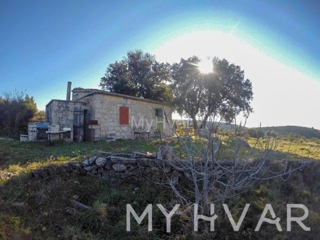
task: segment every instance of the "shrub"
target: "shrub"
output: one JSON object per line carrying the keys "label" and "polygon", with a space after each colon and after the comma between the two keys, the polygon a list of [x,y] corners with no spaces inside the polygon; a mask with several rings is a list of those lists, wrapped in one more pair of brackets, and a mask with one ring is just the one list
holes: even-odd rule
{"label": "shrub", "polygon": [[9,137],[18,137],[20,132],[27,132],[27,128],[28,122],[37,113],[37,109],[36,104],[33,98],[26,95],[22,92],[20,93],[16,92],[14,93],[5,93],[4,98],[0,97],[0,129],[3,134]]}

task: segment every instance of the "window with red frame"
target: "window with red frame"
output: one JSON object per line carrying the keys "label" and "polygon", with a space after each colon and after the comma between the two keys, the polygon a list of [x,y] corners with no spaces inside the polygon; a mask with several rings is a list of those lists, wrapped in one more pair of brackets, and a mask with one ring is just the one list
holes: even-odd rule
{"label": "window with red frame", "polygon": [[119,111],[120,113],[120,125],[128,125],[129,123],[129,108],[127,107],[120,107]]}

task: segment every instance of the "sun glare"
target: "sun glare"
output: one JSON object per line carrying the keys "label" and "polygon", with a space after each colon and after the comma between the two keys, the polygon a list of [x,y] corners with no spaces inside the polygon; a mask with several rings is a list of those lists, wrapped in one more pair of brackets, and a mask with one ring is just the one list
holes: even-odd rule
{"label": "sun glare", "polygon": [[208,59],[204,60],[202,60],[198,65],[199,69],[201,73],[207,73],[205,74],[212,72],[213,68],[212,61]]}
{"label": "sun glare", "polygon": [[195,31],[190,33],[175,37],[171,39],[167,39],[151,52],[156,55],[157,59],[158,60],[166,62],[179,62],[181,58],[187,59],[192,56],[196,56],[203,60],[201,64],[201,72],[209,72],[213,69],[208,70],[210,64],[204,60],[208,57],[214,57],[225,58],[233,62],[239,60],[234,58],[239,58],[243,59],[243,54],[245,50],[244,44],[234,36],[219,32],[213,31]]}

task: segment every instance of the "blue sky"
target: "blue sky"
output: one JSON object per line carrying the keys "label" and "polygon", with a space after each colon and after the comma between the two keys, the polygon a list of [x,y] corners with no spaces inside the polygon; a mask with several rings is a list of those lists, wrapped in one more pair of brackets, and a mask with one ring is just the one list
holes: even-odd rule
{"label": "blue sky", "polygon": [[238,65],[245,71],[245,76],[253,82],[254,99],[252,103],[255,112],[248,119],[247,126],[258,126],[261,122],[263,126],[280,125],[300,125],[320,129],[320,29],[320,17],[317,11],[320,7],[320,2],[315,0],[297,1],[272,0],[264,1],[156,1],[58,1],[30,1],[0,0],[0,94],[16,90],[25,92],[35,98],[39,109],[43,109],[51,99],[65,99],[67,82],[72,81],[74,87],[99,88],[100,80],[109,64],[121,59],[130,50],[138,49],[155,54],[158,61],[177,62],[182,57],[186,58],[195,55],[202,57],[218,56]]}

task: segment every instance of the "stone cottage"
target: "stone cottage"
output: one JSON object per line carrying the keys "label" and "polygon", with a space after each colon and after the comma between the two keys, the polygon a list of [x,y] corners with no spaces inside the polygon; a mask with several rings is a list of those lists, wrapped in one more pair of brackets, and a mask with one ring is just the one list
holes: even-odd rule
{"label": "stone cottage", "polygon": [[71,128],[71,137],[74,141],[101,140],[113,138],[131,139],[138,136],[148,137],[155,132],[167,136],[172,135],[171,128],[173,107],[163,103],[147,99],[124,95],[96,89],[90,89],[76,88],[72,90],[72,100],[70,99],[71,91],[71,82],[68,82],[67,96],[66,100],[51,100],[46,106],[46,120],[49,124],[51,131],[60,131],[66,128]]}

